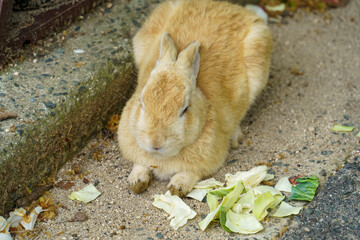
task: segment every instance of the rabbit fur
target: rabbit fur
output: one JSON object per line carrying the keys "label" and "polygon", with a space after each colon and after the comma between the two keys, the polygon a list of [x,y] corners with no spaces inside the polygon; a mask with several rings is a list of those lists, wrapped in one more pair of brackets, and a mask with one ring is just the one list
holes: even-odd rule
{"label": "rabbit fur", "polygon": [[196,182],[216,172],[222,165],[227,157],[230,146],[237,147],[241,136],[240,123],[249,107],[266,84],[268,78],[272,45],[271,33],[262,19],[258,16],[240,6],[224,2],[205,0],[174,0],[161,3],[153,12],[133,38],[133,45],[135,62],[138,69],[138,80],[136,90],[123,110],[118,130],[118,141],[123,157],[134,163],[133,169],[128,178],[131,190],[136,193],[140,193],[147,189],[153,174],[161,180],[171,179],[167,187],[172,193],[183,197],[191,190]]}

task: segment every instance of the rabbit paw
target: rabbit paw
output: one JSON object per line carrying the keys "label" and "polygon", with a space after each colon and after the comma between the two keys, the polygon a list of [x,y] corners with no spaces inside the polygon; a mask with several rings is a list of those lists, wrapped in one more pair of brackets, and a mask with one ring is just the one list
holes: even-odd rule
{"label": "rabbit paw", "polygon": [[152,175],[150,169],[141,165],[135,165],[131,173],[128,178],[128,182],[130,183],[130,188],[134,193],[139,194],[145,191],[148,187],[151,181],[152,177]]}
{"label": "rabbit paw", "polygon": [[172,195],[176,195],[180,197],[183,197],[187,195],[192,189],[195,184],[199,179],[196,177],[192,176],[185,172],[182,172],[175,174],[171,179],[167,187],[171,193]]}
{"label": "rabbit paw", "polygon": [[239,125],[233,134],[230,141],[231,145],[231,147],[235,149],[236,148],[240,145],[239,144],[241,141],[243,137],[243,134],[240,127]]}

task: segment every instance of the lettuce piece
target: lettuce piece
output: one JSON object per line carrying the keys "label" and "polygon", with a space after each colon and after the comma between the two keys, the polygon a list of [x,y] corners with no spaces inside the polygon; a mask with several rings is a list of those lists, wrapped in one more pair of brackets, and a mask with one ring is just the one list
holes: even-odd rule
{"label": "lettuce piece", "polygon": [[211,212],[216,209],[219,205],[219,204],[218,200],[222,198],[217,197],[217,196],[210,193],[208,193],[207,196],[207,201],[210,211]]}
{"label": "lettuce piece", "polygon": [[227,211],[223,206],[221,207],[220,208],[219,217],[221,226],[224,230],[230,233],[232,232],[226,225],[226,219],[227,221],[226,213],[227,215]]}
{"label": "lettuce piece", "polygon": [[313,176],[303,178],[299,178],[294,181],[298,182],[297,186],[292,186],[291,196],[290,194],[289,200],[297,200],[308,201],[312,201],[315,195],[316,190],[319,184],[319,181],[317,176],[315,175],[311,175]]}
{"label": "lettuce piece", "polygon": [[270,192],[274,198],[274,203],[270,206],[268,207],[271,209],[275,208],[285,197],[281,192],[273,187],[269,186],[264,186],[263,185],[253,188],[254,194],[257,196],[266,192]]}
{"label": "lettuce piece", "polygon": [[199,182],[195,185],[193,190],[188,194],[186,196],[197,200],[201,202],[208,192],[214,188],[221,187],[225,184],[218,181],[217,182],[214,178],[210,178],[203,181]]}
{"label": "lettuce piece", "polygon": [[223,183],[218,181],[213,178],[209,178],[211,179],[207,179],[199,182],[195,184],[194,188],[197,189],[207,189],[212,188],[221,187],[225,184]]}
{"label": "lettuce piece", "polygon": [[227,228],[231,231],[236,232],[243,234],[253,234],[258,232],[262,230],[264,228],[263,227],[260,222],[256,219],[254,215],[250,214],[237,214],[230,210],[228,210],[226,216],[226,222],[225,224]]}
{"label": "lettuce piece", "polygon": [[242,182],[243,181],[238,181],[235,186],[234,190],[224,197],[223,202],[222,200],[221,206],[223,206],[224,207],[226,211],[231,208],[234,204],[239,198],[241,194],[244,190],[244,186]]}
{"label": "lettuce piece", "polygon": [[223,211],[228,211],[234,204],[238,199],[240,195],[243,191],[244,190],[244,186],[240,180],[236,184],[234,189],[224,197],[220,205],[214,210],[207,215],[205,219],[204,219],[199,223],[200,229],[204,231],[213,219],[215,219],[218,215],[221,207],[223,207]]}
{"label": "lettuce piece", "polygon": [[285,202],[282,202],[279,207],[277,211],[271,216],[274,217],[285,217],[287,216],[299,214],[299,213],[302,208],[303,207],[294,207],[289,204]]}
{"label": "lettuce piece", "polygon": [[204,189],[193,189],[191,192],[186,195],[186,197],[192,198],[199,201],[202,201],[208,192],[210,190]]}
{"label": "lettuce piece", "polygon": [[5,231],[6,233],[7,229],[6,230],[8,223],[4,217],[0,216],[0,232]]}
{"label": "lettuce piece", "polygon": [[171,226],[176,230],[186,224],[188,220],[193,218],[196,216],[196,212],[191,209],[182,199],[175,195],[171,195],[170,191],[167,191],[165,194],[161,195],[155,195],[154,197],[154,201],[152,204],[156,207],[162,209],[170,215],[168,219],[172,219],[170,223],[170,227]]}
{"label": "lettuce piece", "polygon": [[282,177],[282,179],[281,177],[275,186],[275,189],[280,190],[278,191],[288,192],[290,193],[292,188],[292,184],[289,181],[288,177]]}
{"label": "lettuce piece", "polygon": [[360,130],[356,135],[356,137],[359,137],[360,139]]}
{"label": "lettuce piece", "polygon": [[239,201],[233,205],[232,210],[233,212],[242,214],[246,214],[253,210],[254,203],[255,197],[252,189],[248,189],[250,190],[241,195]]}
{"label": "lettuce piece", "polygon": [[212,220],[215,219],[216,216],[219,212],[221,205],[219,205],[216,209],[212,211],[200,222],[199,221],[199,226],[202,231],[206,231],[205,230]]}
{"label": "lettuce piece", "polygon": [[235,186],[235,184],[231,184],[230,186],[218,188],[214,190],[209,191],[210,194],[216,195],[216,196],[221,198],[225,196],[230,193],[230,192],[234,190]]}
{"label": "lettuce piece", "polygon": [[338,132],[352,132],[354,129],[354,127],[352,127],[341,125],[335,125],[331,130],[331,131]]}
{"label": "lettuce piece", "polygon": [[72,200],[77,200],[81,201],[85,203],[88,203],[93,200],[97,198],[101,193],[97,190],[93,184],[90,184],[78,191],[70,193],[72,194],[67,197]]}
{"label": "lettuce piece", "polygon": [[23,208],[19,208],[9,213],[10,216],[7,221],[10,225],[10,227],[16,228],[22,220],[25,215],[26,217],[26,210]]}
{"label": "lettuce piece", "polygon": [[3,240],[13,240],[12,235],[11,237],[10,233],[0,233],[0,239]]}
{"label": "lettuce piece", "polygon": [[272,174],[266,173],[265,177],[264,177],[263,181],[268,181],[274,179],[274,174]]}
{"label": "lettuce piece", "polygon": [[231,184],[240,180],[242,181],[246,189],[247,190],[258,185],[264,179],[266,175],[267,167],[265,166],[257,166],[248,171],[240,171],[233,175],[231,174],[226,174],[225,177],[226,180],[228,185],[232,185]]}
{"label": "lettuce piece", "polygon": [[267,192],[262,194],[256,198],[254,202],[253,213],[257,220],[262,220],[267,214],[266,210],[271,206],[272,206],[275,201],[275,199],[270,191]]}
{"label": "lettuce piece", "polygon": [[44,211],[42,208],[43,207],[36,207],[36,208],[32,210],[29,216],[24,216],[20,222],[21,225],[27,230],[33,230],[38,216],[40,213]]}

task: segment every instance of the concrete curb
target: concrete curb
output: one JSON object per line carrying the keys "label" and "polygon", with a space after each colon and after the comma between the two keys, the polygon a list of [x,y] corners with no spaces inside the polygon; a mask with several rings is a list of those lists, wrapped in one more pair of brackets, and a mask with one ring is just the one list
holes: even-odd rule
{"label": "concrete curb", "polygon": [[134,80],[134,71],[130,55],[121,59],[114,59],[106,65],[88,82],[84,92],[80,93],[76,92],[64,103],[57,109],[54,117],[50,116],[46,118],[39,120],[36,124],[28,126],[23,134],[24,135],[8,153],[1,152],[0,185],[6,187],[0,189],[0,204],[1,214],[13,207],[15,201],[19,198],[24,195],[25,188],[34,189],[37,185],[50,176],[55,176],[58,169],[86,144],[90,137],[99,131],[112,114],[119,112],[132,92]]}

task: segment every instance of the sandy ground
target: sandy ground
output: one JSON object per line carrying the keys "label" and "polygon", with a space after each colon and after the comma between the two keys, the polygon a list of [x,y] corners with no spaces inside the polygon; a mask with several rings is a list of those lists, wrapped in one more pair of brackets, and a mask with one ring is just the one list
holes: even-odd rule
{"label": "sandy ground", "polygon": [[[360,1],[351,1],[347,7],[331,10],[324,14],[299,12],[292,18],[288,18],[280,25],[271,24],[274,38],[274,47],[273,62],[269,84],[242,123],[242,128],[246,134],[243,142],[238,149],[231,150],[226,163],[214,177],[223,182],[225,173],[251,169],[257,164],[266,163],[271,165],[268,171],[275,174],[275,181],[282,176],[306,175],[315,174],[319,176],[321,185],[343,165],[344,161],[359,144],[359,139],[354,135],[360,130],[360,94],[359,90],[360,82],[360,34],[358,26],[360,19]],[[186,203],[197,212],[197,216],[177,231],[172,229],[164,212],[152,206],[153,195],[166,193],[166,182],[153,181],[148,190],[140,195],[135,195],[129,191],[126,179],[131,170],[132,165],[121,156],[115,138],[106,140],[106,145],[98,137],[88,144],[81,154],[62,168],[57,175],[58,179],[72,180],[76,185],[67,190],[55,188],[50,191],[56,202],[62,204],[55,219],[37,224],[38,233],[33,239],[245,239],[276,239],[285,226],[291,227],[291,218],[277,219],[272,218],[264,224],[265,229],[256,235],[248,236],[227,233],[216,224],[211,224],[204,233],[199,229],[198,223],[208,212],[207,204],[190,199],[185,199]],[[96,185],[97,189],[102,193],[100,197],[88,204],[72,201],[67,197],[71,192],[86,186],[83,178]],[[355,131],[351,133],[336,134],[329,131],[334,124],[347,124],[355,126]],[[72,177],[67,172],[76,164],[81,165],[83,177]],[[68,221],[81,212],[89,216],[86,221]],[[97,149],[104,157],[96,162],[92,156]]]}

